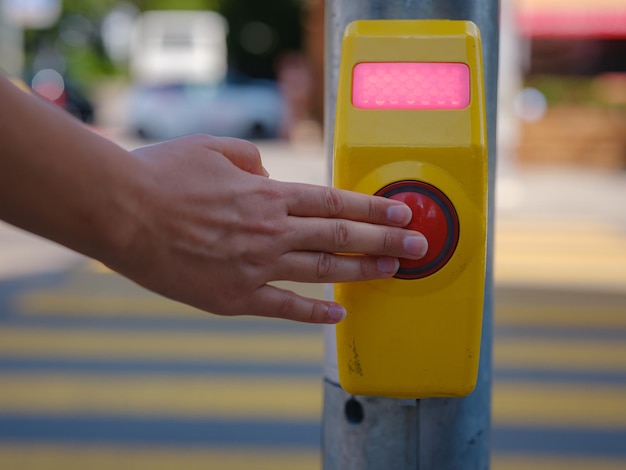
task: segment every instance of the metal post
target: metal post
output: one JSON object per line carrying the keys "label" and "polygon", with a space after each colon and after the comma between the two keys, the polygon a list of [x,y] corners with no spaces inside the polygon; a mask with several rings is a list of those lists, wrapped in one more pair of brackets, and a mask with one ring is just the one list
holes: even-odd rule
{"label": "metal post", "polygon": [[326,0],[326,53],[325,132],[328,154],[331,159],[342,34],[347,24],[356,19],[444,19],[473,20],[481,30],[483,49],[489,145],[489,213],[486,284],[480,366],[477,387],[470,396],[460,399],[428,399],[412,401],[375,397],[352,397],[341,389],[338,384],[333,326],[326,329],[326,343],[323,428],[323,464],[325,470],[406,470],[484,470],[489,468],[490,421],[492,369],[493,315],[493,220],[495,171],[497,87],[498,66],[499,0]]}

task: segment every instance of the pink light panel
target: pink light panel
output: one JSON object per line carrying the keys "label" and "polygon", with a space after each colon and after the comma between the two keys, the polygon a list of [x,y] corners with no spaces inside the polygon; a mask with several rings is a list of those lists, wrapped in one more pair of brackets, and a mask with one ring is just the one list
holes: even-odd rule
{"label": "pink light panel", "polygon": [[470,83],[469,68],[466,64],[460,63],[393,62],[358,63],[353,70],[352,104],[357,108],[366,109],[420,109],[425,110],[448,109],[462,109],[468,106],[470,102]]}

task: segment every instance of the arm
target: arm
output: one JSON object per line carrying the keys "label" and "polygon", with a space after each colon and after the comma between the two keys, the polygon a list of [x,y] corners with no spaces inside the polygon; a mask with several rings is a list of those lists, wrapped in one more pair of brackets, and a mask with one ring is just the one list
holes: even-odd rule
{"label": "arm", "polygon": [[[398,270],[398,257],[418,259],[426,252],[426,241],[420,234],[402,229],[410,220],[410,209],[396,201],[310,185],[279,182],[266,178],[257,148],[245,141],[207,136],[192,136],[127,152],[109,141],[93,133],[65,113],[16,89],[4,77],[0,79],[0,218],[101,261],[141,285],[170,298],[222,315],[255,314],[318,323],[339,322],[345,312],[334,302],[305,298],[267,284],[275,279],[305,282],[344,282],[390,277]],[[357,253],[365,256],[340,255],[336,253]]]}

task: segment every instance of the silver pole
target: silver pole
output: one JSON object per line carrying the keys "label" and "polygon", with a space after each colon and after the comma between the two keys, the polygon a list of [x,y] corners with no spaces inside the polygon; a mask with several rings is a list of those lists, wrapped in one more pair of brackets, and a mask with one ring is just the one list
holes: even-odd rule
{"label": "silver pole", "polygon": [[323,465],[325,470],[416,470],[485,470],[489,468],[493,325],[493,227],[495,175],[499,17],[499,0],[326,0],[326,52],[325,129],[327,153],[331,159],[342,35],[347,24],[356,19],[446,19],[471,20],[480,27],[482,37],[487,114],[489,155],[489,213],[486,284],[480,366],[477,387],[470,396],[459,399],[426,399],[415,401],[373,397],[352,397],[341,389],[338,384],[333,327],[326,328],[326,342],[323,425]]}

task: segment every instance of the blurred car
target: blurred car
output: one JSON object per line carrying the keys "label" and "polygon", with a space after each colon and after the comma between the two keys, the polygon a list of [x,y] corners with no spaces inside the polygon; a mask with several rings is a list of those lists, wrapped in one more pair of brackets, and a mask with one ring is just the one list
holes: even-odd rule
{"label": "blurred car", "polygon": [[164,140],[195,133],[205,133],[213,135],[237,137],[247,139],[264,139],[278,137],[281,128],[284,106],[283,99],[276,82],[264,80],[227,81],[217,84],[184,84],[153,86],[138,86],[131,90],[129,98],[129,125],[132,131],[143,138],[151,140]]}

